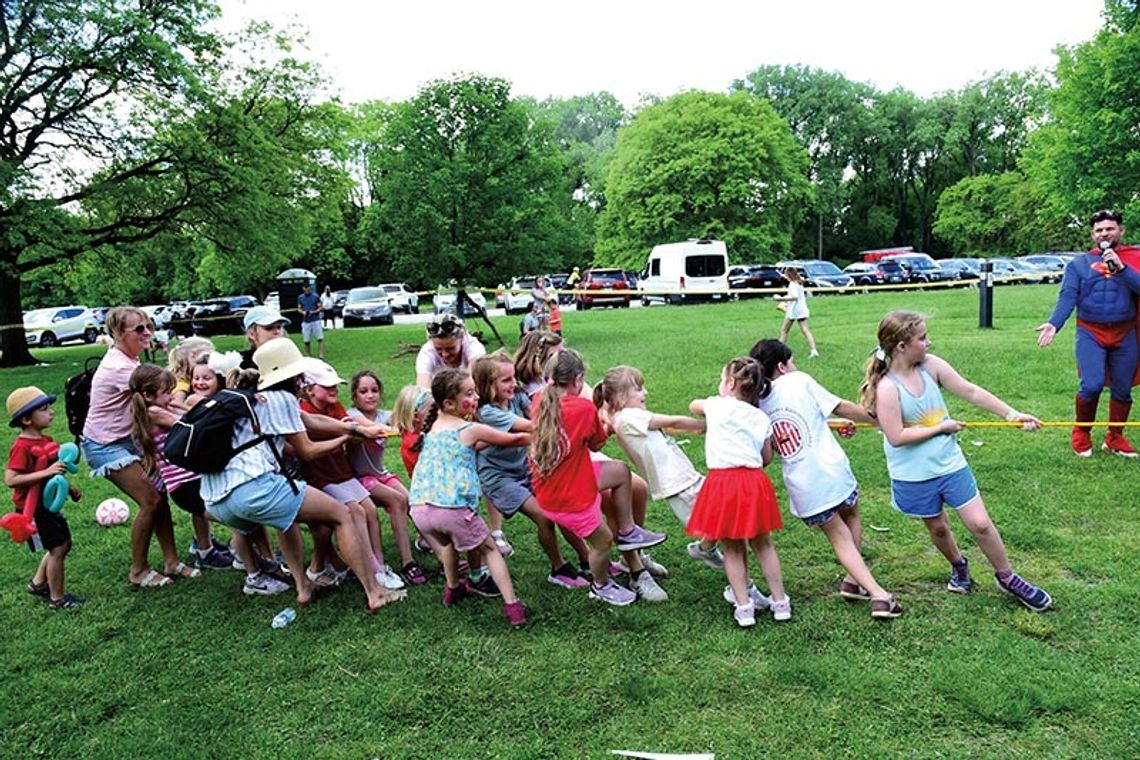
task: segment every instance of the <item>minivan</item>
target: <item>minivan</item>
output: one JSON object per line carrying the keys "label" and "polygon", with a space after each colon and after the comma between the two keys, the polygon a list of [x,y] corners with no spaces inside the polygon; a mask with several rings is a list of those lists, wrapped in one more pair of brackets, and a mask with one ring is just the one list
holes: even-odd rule
{"label": "minivan", "polygon": [[652,249],[640,278],[641,299],[644,306],[656,301],[678,304],[703,300],[727,301],[729,287],[727,250],[724,241],[702,239],[691,239],[684,242],[657,245]]}

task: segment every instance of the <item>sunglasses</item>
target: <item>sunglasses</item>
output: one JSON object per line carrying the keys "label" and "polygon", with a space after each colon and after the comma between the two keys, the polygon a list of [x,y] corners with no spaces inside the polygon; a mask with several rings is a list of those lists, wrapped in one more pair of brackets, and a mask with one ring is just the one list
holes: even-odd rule
{"label": "sunglasses", "polygon": [[427,331],[430,337],[450,337],[462,331],[463,325],[453,320],[446,320],[438,323],[434,322],[427,323]]}
{"label": "sunglasses", "polygon": [[139,324],[129,330],[139,335],[152,330],[152,326],[148,323],[144,322]]}
{"label": "sunglasses", "polygon": [[1105,221],[1113,221],[1119,224],[1123,224],[1123,218],[1121,213],[1117,211],[1109,209],[1105,209],[1093,213],[1090,220],[1093,225],[1094,224]]}

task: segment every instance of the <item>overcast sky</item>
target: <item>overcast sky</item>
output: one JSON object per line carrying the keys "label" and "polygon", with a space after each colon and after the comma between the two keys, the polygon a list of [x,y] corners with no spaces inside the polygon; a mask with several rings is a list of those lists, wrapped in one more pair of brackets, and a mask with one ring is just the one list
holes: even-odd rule
{"label": "overcast sky", "polygon": [[1054,46],[1075,44],[1091,37],[1101,24],[1102,0],[1071,0],[1061,3],[1021,0],[869,0],[697,1],[583,0],[555,3],[540,0],[383,2],[379,0],[220,0],[226,29],[240,27],[247,19],[263,19],[281,26],[293,21],[310,30],[310,57],[322,65],[343,101],[406,100],[425,82],[460,72],[476,72],[510,80],[515,95],[570,97],[606,89],[631,106],[645,93],[666,96],[689,89],[722,90],[759,65],[798,63],[840,72],[852,80],[869,82],[885,91],[899,85],[923,96],[957,88],[994,72],[1052,67]]}

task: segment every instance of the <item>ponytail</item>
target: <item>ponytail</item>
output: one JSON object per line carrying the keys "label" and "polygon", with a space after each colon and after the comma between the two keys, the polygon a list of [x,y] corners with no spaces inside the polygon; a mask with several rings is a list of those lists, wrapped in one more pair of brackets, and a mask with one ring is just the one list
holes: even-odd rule
{"label": "ponytail", "polygon": [[925,324],[925,317],[920,313],[904,311],[893,311],[886,314],[879,324],[877,332],[878,344],[873,351],[865,367],[865,378],[859,392],[860,403],[871,414],[875,413],[877,386],[889,370],[892,353],[897,346],[908,342],[921,333]]}
{"label": "ponytail", "polygon": [[162,392],[169,392],[175,387],[177,380],[172,372],[152,364],[141,364],[132,373],[129,380],[131,422],[132,426],[131,438],[138,448],[142,456],[142,466],[148,475],[153,474],[156,467],[155,445],[149,413],[149,403],[147,396],[153,397]]}
{"label": "ponytail", "polygon": [[538,417],[535,423],[534,438],[531,449],[531,458],[540,476],[547,477],[554,471],[569,452],[570,444],[563,423],[560,403],[572,384],[585,375],[585,366],[578,352],[566,349],[551,357],[546,368],[550,381],[542,396]]}

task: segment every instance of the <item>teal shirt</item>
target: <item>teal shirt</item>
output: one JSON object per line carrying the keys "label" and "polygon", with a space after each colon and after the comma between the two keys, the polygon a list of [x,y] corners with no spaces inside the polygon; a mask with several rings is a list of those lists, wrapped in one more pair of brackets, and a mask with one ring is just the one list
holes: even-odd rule
{"label": "teal shirt", "polygon": [[431,431],[425,436],[422,450],[414,471],[409,497],[409,505],[429,504],[437,507],[475,510],[480,496],[479,480],[476,468],[476,453],[474,449],[463,445],[459,438],[460,432],[472,423],[468,423],[458,428],[450,430]]}
{"label": "teal shirt", "polygon": [[[968,466],[955,435],[939,434],[922,442],[895,447],[884,436],[883,442],[889,473],[892,480],[911,482],[920,482],[952,473]],[[898,390],[903,427],[933,427],[950,417],[939,387],[934,378],[919,365],[918,372],[923,381],[923,392],[917,396],[910,393],[896,375],[888,373]]]}

